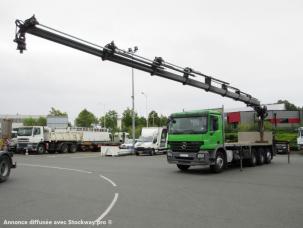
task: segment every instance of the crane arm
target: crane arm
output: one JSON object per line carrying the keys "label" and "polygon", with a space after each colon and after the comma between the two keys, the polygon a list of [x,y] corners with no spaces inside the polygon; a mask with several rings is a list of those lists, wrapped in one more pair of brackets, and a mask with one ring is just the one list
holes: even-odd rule
{"label": "crane arm", "polygon": [[242,102],[251,107],[257,112],[257,116],[263,121],[267,115],[267,111],[266,106],[261,106],[260,101],[249,94],[245,93],[239,89],[231,86],[229,83],[201,73],[189,67],[180,67],[167,62],[160,57],[156,57],[152,60],[136,55],[132,52],[126,51],[118,48],[113,41],[105,46],[103,47],[48,27],[39,23],[33,15],[32,17],[24,21],[16,20],[16,33],[14,41],[17,43],[17,48],[22,54],[26,47],[26,33],[52,41],[102,58],[102,60],[106,60],[137,69],[148,73],[157,76],[172,80],[183,84],[202,89],[208,92],[210,92]]}

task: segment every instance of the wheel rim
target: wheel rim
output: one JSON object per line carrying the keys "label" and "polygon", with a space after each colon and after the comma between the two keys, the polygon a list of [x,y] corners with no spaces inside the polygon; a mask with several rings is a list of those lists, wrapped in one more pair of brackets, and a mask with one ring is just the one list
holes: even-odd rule
{"label": "wheel rim", "polygon": [[252,158],[252,163],[255,164],[256,162],[256,157],[253,153]]}
{"label": "wheel rim", "polygon": [[42,146],[41,145],[38,149],[39,154],[40,153],[44,153],[42,152],[44,151]]}
{"label": "wheel rim", "polygon": [[219,169],[220,167],[220,170],[223,166],[224,162],[223,158],[219,156],[218,158],[217,156],[216,163]]}
{"label": "wheel rim", "polygon": [[7,163],[5,162],[1,162],[0,168],[1,176],[6,176],[8,174],[9,168]]}

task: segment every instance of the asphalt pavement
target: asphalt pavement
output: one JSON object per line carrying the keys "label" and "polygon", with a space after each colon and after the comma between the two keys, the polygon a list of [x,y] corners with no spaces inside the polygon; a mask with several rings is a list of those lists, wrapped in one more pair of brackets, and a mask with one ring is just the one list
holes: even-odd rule
{"label": "asphalt pavement", "polygon": [[[247,167],[241,172],[237,166],[230,167],[220,174],[212,174],[207,168],[193,168],[185,172],[179,171],[175,165],[167,164],[165,155],[147,156],[99,157],[99,153],[89,153],[46,155],[18,155],[14,157],[18,164],[18,168],[12,171],[10,179],[0,185],[0,227],[55,227],[54,223],[62,223],[58,227],[90,227],[99,223],[99,227],[128,227],[132,228],[153,227],[175,228],[180,227],[243,227],[247,228],[252,227],[303,227],[303,155],[291,155],[291,163],[287,164],[287,156],[283,155],[276,156],[271,164],[255,167]],[[17,225],[9,225],[9,223],[20,223]],[[48,223],[53,225],[43,225]]]}

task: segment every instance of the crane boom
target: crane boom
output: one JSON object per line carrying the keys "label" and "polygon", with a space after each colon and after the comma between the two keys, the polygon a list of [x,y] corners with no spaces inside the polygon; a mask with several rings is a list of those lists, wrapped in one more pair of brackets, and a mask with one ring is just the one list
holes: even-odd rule
{"label": "crane boom", "polygon": [[[16,20],[16,33],[14,41],[17,43],[17,48],[22,54],[26,47],[26,41],[25,34],[27,33],[79,50],[102,58],[102,60],[107,60],[130,67],[149,73],[153,75],[169,79],[187,85],[205,90],[205,91],[215,93],[244,103],[248,106],[253,107],[261,121],[261,129],[263,128],[263,122],[267,114],[266,106],[261,106],[260,101],[249,94],[244,92],[237,88],[231,86],[229,83],[201,73],[189,67],[180,67],[167,62],[162,57],[155,57],[153,61],[118,48],[113,41],[104,47],[89,42],[51,28],[41,24],[36,19],[34,15],[32,17],[24,21]],[[263,140],[263,130],[261,130],[261,141]],[[203,79],[198,80],[198,77]]]}

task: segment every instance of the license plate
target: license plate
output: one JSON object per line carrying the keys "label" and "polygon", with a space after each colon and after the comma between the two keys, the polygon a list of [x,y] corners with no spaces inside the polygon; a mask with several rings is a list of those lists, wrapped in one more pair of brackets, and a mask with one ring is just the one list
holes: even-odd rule
{"label": "license plate", "polygon": [[178,156],[183,157],[189,157],[189,155],[187,154],[181,154]]}

